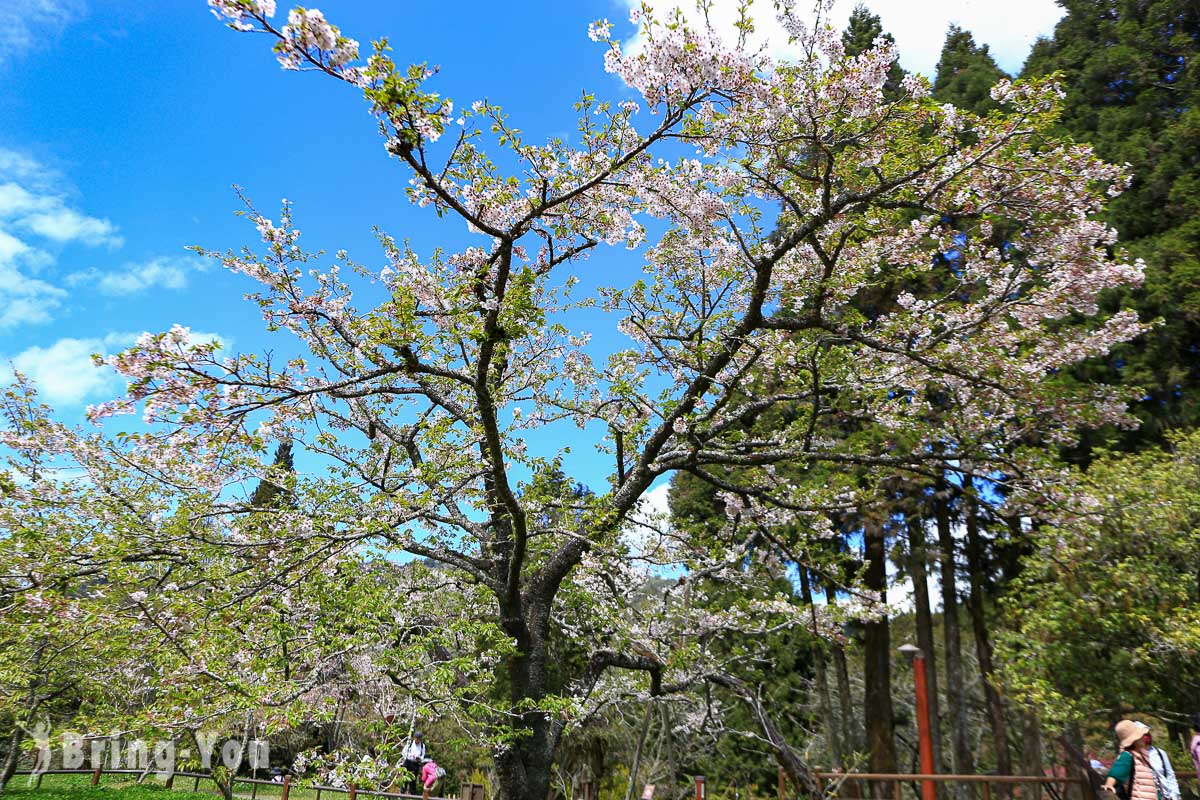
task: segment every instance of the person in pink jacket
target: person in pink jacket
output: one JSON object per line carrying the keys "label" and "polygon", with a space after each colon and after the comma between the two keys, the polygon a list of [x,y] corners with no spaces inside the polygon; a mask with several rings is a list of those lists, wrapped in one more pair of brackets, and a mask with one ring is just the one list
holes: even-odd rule
{"label": "person in pink jacket", "polygon": [[1197,713],[1192,716],[1191,722],[1193,730],[1193,735],[1190,742],[1189,748],[1197,776],[1197,780],[1200,781],[1200,713]]}
{"label": "person in pink jacket", "polygon": [[430,792],[439,779],[445,775],[445,770],[441,768],[432,760],[426,760],[421,769],[420,777],[424,787],[423,797],[428,797]]}

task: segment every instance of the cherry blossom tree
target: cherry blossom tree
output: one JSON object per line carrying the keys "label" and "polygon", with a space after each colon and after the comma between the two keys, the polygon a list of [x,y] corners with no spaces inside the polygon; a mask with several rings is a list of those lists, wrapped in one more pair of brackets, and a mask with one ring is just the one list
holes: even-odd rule
{"label": "cherry blossom tree", "polygon": [[[235,29],[267,34],[284,69],[317,72],[364,94],[414,203],[457,229],[465,223],[479,242],[461,251],[424,253],[382,234],[383,268],[303,250],[289,205],[274,219],[247,205],[262,247],[209,255],[252,280],[267,329],[295,337],[307,354],[285,361],[194,343],[184,329],[148,336],[108,362],[129,379],[128,397],[91,410],[97,420],[141,405],[147,422],[188,450],[211,506],[227,503],[229,480],[274,438],[287,437],[319,458],[325,472],[296,487],[294,508],[258,509],[234,537],[213,537],[204,546],[266,553],[230,601],[253,604],[296,574],[321,575],[320,585],[370,592],[370,573],[339,574],[338,565],[367,551],[429,560],[441,593],[414,591],[445,636],[440,647],[409,648],[364,622],[343,635],[375,640],[371,658],[416,670],[445,666],[424,690],[442,713],[458,713],[492,745],[502,798],[544,798],[563,730],[632,685],[651,698],[715,681],[753,704],[756,692],[703,654],[713,632],[821,624],[760,582],[725,615],[704,612],[703,579],[752,581],[783,572],[763,533],[786,524],[803,533],[794,557],[812,556],[805,544],[831,535],[825,511],[855,502],[850,489],[785,481],[773,469],[779,463],[936,475],[946,470],[1011,476],[1013,496],[1038,489],[1049,473],[1029,442],[1064,443],[1080,425],[1125,421],[1122,396],[1050,380],[1057,371],[1142,331],[1135,314],[1098,317],[1097,296],[1106,288],[1139,280],[1142,267],[1110,256],[1115,236],[1096,216],[1128,177],[1081,145],[1053,135],[1061,92],[1051,81],[1001,82],[991,93],[1001,109],[981,118],[929,100],[926,80],[910,75],[895,100],[882,93],[896,53],[888,41],[851,58],[830,26],[806,23],[785,3],[779,12],[797,57],[780,63],[748,45],[754,22],[744,12],[736,34],[636,10],[643,46],[626,53],[605,21],[591,25],[606,65],[640,100],[580,98],[578,143],[530,143],[489,100],[457,106],[431,89],[435,69],[396,65],[384,40],[368,56],[316,9],[294,9],[278,24],[273,0],[209,0],[215,14]],[[683,469],[720,488],[731,524],[716,542],[660,531],[634,547],[628,529],[655,480]],[[527,432],[572,425],[612,460],[608,483],[565,493],[557,483],[568,449],[535,450]],[[583,264],[620,245],[637,253],[644,274],[590,293],[578,288]],[[666,592],[656,612],[629,604],[638,569],[661,563],[686,565],[689,577]],[[603,353],[580,326],[581,309],[604,310],[625,342]],[[827,420],[870,418],[895,437],[838,438]],[[751,434],[743,423],[783,403],[794,409],[777,430]],[[800,778],[801,763],[762,713],[765,733]],[[564,679],[555,638],[565,636],[578,667]],[[855,300],[867,291],[889,296],[871,315]],[[385,625],[413,626],[402,599]],[[474,648],[477,664],[453,656]],[[627,670],[643,683],[615,682]],[[384,300],[359,304],[381,288]]]}
{"label": "cherry blossom tree", "polygon": [[[381,721],[379,710],[395,708],[399,691],[386,673],[412,656],[412,647],[396,640],[400,624],[383,598],[407,593],[422,576],[312,537],[306,546],[296,534],[314,511],[298,502],[277,501],[296,483],[282,469],[259,466],[253,452],[225,459],[216,475],[177,438],[143,434],[112,438],[58,423],[23,375],[0,397],[1,531],[0,566],[0,708],[15,721],[0,786],[11,776],[28,730],[49,730],[57,738],[69,713],[71,730],[121,740],[181,740],[208,769],[225,797],[232,797],[232,773],[212,744],[237,735],[248,759],[250,738],[329,720],[353,702]],[[250,485],[255,477],[275,488],[250,497],[262,503],[255,514],[234,513],[249,503],[218,502],[211,486]],[[470,667],[424,661],[419,675],[432,686],[447,669],[460,686],[469,684]],[[288,528],[287,548],[279,549],[273,530]],[[352,779],[368,769],[358,763],[342,771]],[[170,754],[154,767],[169,772],[175,761]],[[480,631],[472,642],[487,646]],[[381,642],[393,643],[381,656]]]}
{"label": "cherry blossom tree", "polygon": [[106,504],[81,482],[71,460],[62,458],[63,451],[82,441],[49,418],[49,409],[38,403],[35,389],[19,374],[12,385],[0,393],[0,521],[4,547],[0,548],[0,713],[12,721],[6,757],[0,771],[0,791],[12,777],[26,742],[37,748],[35,763],[46,769],[45,739],[52,721],[57,722],[69,713],[89,713],[91,699],[145,682],[129,680],[131,631],[118,616],[99,552],[109,559],[119,559]]}

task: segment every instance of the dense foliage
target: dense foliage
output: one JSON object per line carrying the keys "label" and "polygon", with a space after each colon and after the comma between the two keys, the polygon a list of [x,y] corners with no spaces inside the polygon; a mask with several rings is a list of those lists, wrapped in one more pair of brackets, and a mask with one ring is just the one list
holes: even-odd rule
{"label": "dense foliage", "polygon": [[1135,455],[1101,454],[1075,488],[1077,500],[1088,504],[1087,512],[1039,529],[1019,583],[1004,600],[1010,631],[1005,634],[1003,652],[1007,682],[1014,694],[1034,704],[1049,720],[1083,720],[1100,708],[1118,716],[1150,708],[1186,710],[1200,707],[1200,684],[1192,667],[1200,653],[1200,432],[1172,436],[1168,448]]}
{"label": "dense foliage", "polygon": [[1196,427],[1200,420],[1200,198],[1200,53],[1200,8],[1188,0],[1105,0],[1064,0],[1067,13],[1051,38],[1037,42],[1023,70],[1026,75],[1060,74],[1068,90],[1061,127],[1077,140],[1091,142],[1107,160],[1130,164],[1133,178],[1129,191],[1113,202],[1107,215],[1128,247],[1147,261],[1146,283],[1137,291],[1115,294],[1109,303],[1135,306],[1143,320],[1160,320],[1158,328],[1135,342],[1114,348],[1107,360],[1084,373],[1086,378],[1138,386],[1144,392],[1133,409],[1143,423],[1136,433],[1126,433],[1119,442],[1125,447],[1162,443],[1168,429]]}

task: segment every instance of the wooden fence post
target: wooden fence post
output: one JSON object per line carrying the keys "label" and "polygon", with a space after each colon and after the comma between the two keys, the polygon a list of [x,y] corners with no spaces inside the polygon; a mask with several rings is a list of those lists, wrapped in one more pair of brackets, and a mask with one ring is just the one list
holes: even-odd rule
{"label": "wooden fence post", "polygon": [[96,767],[93,771],[91,782],[91,786],[98,786],[102,770],[102,767]]}
{"label": "wooden fence post", "polygon": [[172,789],[174,784],[175,774],[174,769],[172,769],[165,781],[164,788],[168,789]]}
{"label": "wooden fence post", "polygon": [[356,786],[353,784],[348,784],[348,800],[355,800],[356,796]]}
{"label": "wooden fence post", "polygon": [[290,775],[285,775],[283,779],[281,794],[280,800],[288,800],[290,787]]}

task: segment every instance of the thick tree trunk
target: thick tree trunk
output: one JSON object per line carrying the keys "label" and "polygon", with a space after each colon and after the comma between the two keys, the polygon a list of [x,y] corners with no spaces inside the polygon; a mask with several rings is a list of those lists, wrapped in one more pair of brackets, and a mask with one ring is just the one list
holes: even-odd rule
{"label": "thick tree trunk", "polygon": [[[814,668],[817,685],[819,706],[829,741],[831,754],[835,767],[839,769],[844,768],[841,740],[837,722],[834,716],[824,650],[817,646],[814,657]],[[798,564],[803,601],[813,616],[814,623],[812,632],[815,637],[819,638],[815,622],[815,612],[809,576],[804,566]]]}
{"label": "thick tree trunk", "polygon": [[[1032,711],[1024,710],[1021,715],[1023,733],[1021,744],[1021,772],[1026,775],[1042,775],[1044,771],[1042,751],[1042,733],[1040,723],[1037,716]],[[1025,785],[1022,789],[1022,795],[1025,800],[1040,800],[1042,793],[1040,785]]]}
{"label": "thick tree trunk", "polygon": [[916,622],[917,644],[925,656],[926,676],[934,768],[938,773],[945,772],[941,754],[941,731],[938,682],[936,662],[936,649],[927,575],[928,555],[926,547],[926,533],[922,518],[913,514],[907,522],[910,556],[909,571],[913,582]]}
{"label": "thick tree trunk", "polygon": [[607,753],[605,741],[597,736],[593,741],[588,751],[587,758],[588,770],[590,774],[590,780],[595,787],[595,792],[598,793],[606,771]]}
{"label": "thick tree trunk", "polygon": [[[838,689],[838,698],[842,732],[842,739],[848,766],[854,766],[849,763],[854,753],[859,749],[853,727],[854,705],[849,676],[848,664],[845,649],[839,642],[833,642],[831,652]],[[832,605],[837,603],[837,593],[836,586],[830,582],[825,587],[827,602]]]}
{"label": "thick tree trunk", "polygon": [[815,657],[815,675],[817,684],[820,712],[825,722],[825,726],[829,740],[831,755],[834,765],[838,769],[845,769],[844,757],[838,723],[834,715],[824,653],[818,652]]}
{"label": "thick tree trunk", "polygon": [[9,739],[9,747],[3,765],[0,769],[0,794],[4,791],[17,768],[19,760],[20,748],[25,733],[20,725],[15,724]]}
{"label": "thick tree trunk", "polygon": [[[954,772],[960,774],[972,773],[974,769],[968,728],[967,707],[962,658],[957,589],[956,548],[950,522],[949,489],[944,479],[939,478],[935,486],[934,500],[935,520],[938,531],[940,574],[943,604],[944,657],[946,669],[947,701],[950,707],[951,740]],[[970,800],[971,788],[964,784],[955,784],[955,796],[961,800]]]}
{"label": "thick tree trunk", "polygon": [[[497,750],[494,760],[497,776],[497,795],[500,800],[545,800],[550,790],[552,765],[556,738],[544,711],[525,711],[513,725],[515,735],[510,743]],[[502,609],[503,629],[516,642],[517,654],[510,658],[507,666],[510,700],[516,708],[534,706],[545,697],[547,685],[547,653],[548,613],[538,605],[528,610],[531,618],[528,623],[520,611],[525,603],[520,598],[513,607]]]}
{"label": "thick tree trunk", "polygon": [[[964,496],[967,538],[967,550],[970,584],[969,600],[968,604],[974,636],[977,657],[993,741],[997,774],[1012,775],[1012,767],[1007,734],[1007,724],[1002,699],[995,684],[995,674],[990,637],[987,627],[984,593],[985,570],[983,541],[979,527],[979,514],[978,503],[971,480],[966,478]],[[1006,796],[1005,786],[1000,785],[1001,797]]]}
{"label": "thick tree trunk", "polygon": [[[864,681],[865,685],[864,710],[865,727],[870,760],[870,771],[878,773],[896,773],[896,760],[890,667],[891,662],[889,620],[885,616],[868,622],[864,625]],[[878,521],[868,520],[864,525],[865,584],[868,592],[886,602],[886,553],[884,528]],[[875,782],[873,789],[876,797],[887,798],[892,796],[893,786]]]}

